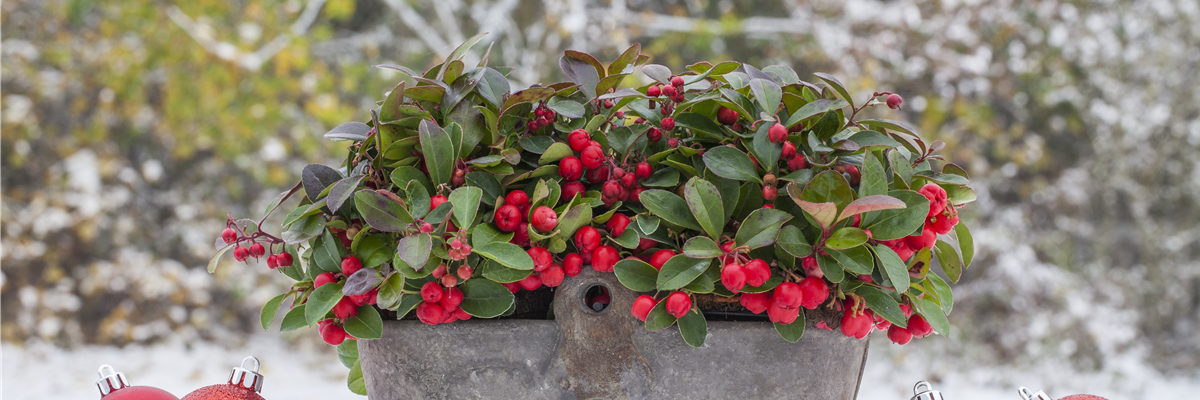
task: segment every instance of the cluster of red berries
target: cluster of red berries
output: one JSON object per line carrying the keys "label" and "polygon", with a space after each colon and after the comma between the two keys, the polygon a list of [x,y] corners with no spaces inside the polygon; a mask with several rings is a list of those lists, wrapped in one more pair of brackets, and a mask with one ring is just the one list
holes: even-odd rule
{"label": "cluster of red berries", "polygon": [[[333,307],[334,318],[324,319],[318,323],[320,335],[325,342],[335,346],[340,344],[347,338],[353,339],[343,328],[346,319],[357,316],[360,307],[377,304],[378,288],[374,288],[364,293],[353,295],[343,295]],[[316,276],[313,281],[314,290],[324,285],[341,281],[357,272],[363,268],[362,260],[355,256],[346,256],[340,264],[341,273],[325,272]]]}
{"label": "cluster of red berries", "polygon": [[547,105],[543,102],[536,107],[534,111],[534,118],[529,121],[526,125],[527,130],[531,132],[543,128],[552,124],[556,117],[557,116],[555,112],[547,107]]}
{"label": "cluster of red berries", "polygon": [[[611,207],[618,201],[627,201],[640,202],[639,195],[646,189],[638,184],[641,180],[649,178],[653,173],[653,167],[645,160],[632,167],[634,171],[628,171],[630,165],[619,165],[606,154],[599,143],[591,139],[586,130],[578,129],[568,134],[567,142],[573,152],[578,153],[579,157],[572,155],[560,160],[558,173],[567,182],[562,186],[561,199],[566,201],[585,191],[587,187],[579,180],[585,176],[585,167],[587,181],[592,184],[601,184],[601,199],[607,207]],[[652,127],[645,133],[650,141],[661,140],[661,131]]]}
{"label": "cluster of red berries", "polygon": [[959,221],[958,214],[953,204],[949,203],[947,192],[940,186],[929,182],[917,191],[929,199],[930,205],[929,211],[921,234],[909,236],[903,238],[881,242],[897,253],[904,261],[923,249],[933,247],[936,243],[938,235],[949,233]]}
{"label": "cluster of red berries", "polygon": [[[276,243],[282,243],[282,241],[260,232],[252,236],[248,236],[243,234],[236,229],[234,224],[231,220],[221,234],[221,238],[224,243],[229,244],[239,243],[233,250],[234,257],[239,262],[244,262],[251,258],[259,259],[267,254],[267,248],[260,243],[259,240],[267,241],[273,248]],[[278,252],[267,257],[267,266],[271,269],[291,266],[293,262],[293,258],[291,254],[282,250]],[[247,247],[240,244],[243,240],[252,243]]]}
{"label": "cluster of red berries", "polygon": [[899,305],[907,322],[905,328],[895,325],[866,308],[864,302],[856,296],[850,296],[842,303],[843,313],[840,329],[845,336],[860,339],[864,338],[873,330],[887,331],[888,338],[895,343],[901,345],[907,344],[914,338],[921,338],[933,334],[933,328],[921,315],[913,313],[911,305],[906,303]]}
{"label": "cluster of red berries", "polygon": [[419,291],[423,302],[417,306],[416,313],[419,320],[427,324],[434,325],[454,322],[460,320],[468,320],[472,317],[459,307],[465,297],[461,290],[455,287],[448,287],[435,282],[426,282]]}
{"label": "cluster of red berries", "polygon": [[647,96],[652,98],[665,97],[676,103],[681,103],[685,101],[684,90],[684,78],[673,74],[670,78],[670,85],[666,85],[655,83],[647,88]]}

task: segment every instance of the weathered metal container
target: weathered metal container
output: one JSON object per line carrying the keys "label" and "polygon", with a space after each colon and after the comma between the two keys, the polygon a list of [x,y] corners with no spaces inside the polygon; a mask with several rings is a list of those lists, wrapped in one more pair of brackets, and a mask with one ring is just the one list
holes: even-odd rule
{"label": "weathered metal container", "polygon": [[[613,274],[596,273],[589,268],[579,276],[567,279],[555,294],[556,320],[476,320],[433,326],[414,321],[387,321],[381,339],[359,341],[360,360],[370,399],[537,399],[686,398],[691,399],[768,398],[852,400],[856,397],[869,342],[846,337],[837,332],[814,328],[810,317],[803,339],[791,344],[780,338],[769,322],[709,321],[706,343],[701,349],[688,346],[675,328],[649,333],[629,311],[636,295],[621,286]],[[584,306],[584,292],[597,285],[609,288],[612,303],[600,313]]]}

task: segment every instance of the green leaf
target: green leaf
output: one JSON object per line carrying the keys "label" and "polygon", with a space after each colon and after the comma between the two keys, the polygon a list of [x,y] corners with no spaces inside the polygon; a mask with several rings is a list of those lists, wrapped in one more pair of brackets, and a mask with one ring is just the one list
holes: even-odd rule
{"label": "green leaf", "polygon": [[519,270],[505,267],[494,261],[490,260],[486,260],[480,268],[484,278],[497,282],[504,283],[508,283],[517,282],[527,277],[531,274],[531,270]]}
{"label": "green leaf", "polygon": [[925,196],[910,190],[892,190],[888,195],[904,202],[906,207],[902,209],[891,209],[869,212],[863,215],[860,227],[871,231],[873,239],[880,241],[899,239],[908,236],[923,226],[929,209],[929,201]]}
{"label": "green leaf", "polygon": [[281,323],[280,332],[287,332],[308,326],[305,315],[306,314],[307,304],[298,304],[300,305],[295,305],[286,313],[282,322]]}
{"label": "green leaf", "polygon": [[648,178],[642,181],[641,184],[646,187],[673,187],[677,186],[680,178],[680,175],[678,171],[672,168],[660,168]]}
{"label": "green leaf", "polygon": [[695,307],[681,318],[677,320],[681,336],[688,345],[698,348],[704,344],[707,333],[707,326],[706,319]]}
{"label": "green leaf", "polygon": [[589,101],[597,96],[595,89],[600,80],[604,75],[603,69],[593,57],[584,53],[567,50],[560,59],[560,68],[571,81],[579,85],[579,89],[584,93]]}
{"label": "green leaf", "polygon": [[496,198],[504,196],[503,190],[495,176],[489,173],[480,171],[474,171],[467,174],[465,178],[467,185],[477,187],[483,190],[482,202],[490,206],[494,206]]}
{"label": "green leaf", "polygon": [[559,114],[565,117],[572,118],[579,118],[584,116],[585,109],[583,105],[575,101],[564,99],[558,97],[554,97],[548,102],[547,107]]}
{"label": "green leaf", "polygon": [[814,203],[798,199],[794,195],[791,199],[821,227],[822,231],[826,231],[834,225],[837,212],[837,208],[836,204],[832,202]]}
{"label": "green leaf", "polygon": [[706,167],[715,174],[724,178],[745,181],[750,181],[758,183],[762,183],[762,179],[757,174],[753,162],[747,154],[735,148],[726,146],[719,146],[704,152],[703,159]]}
{"label": "green leaf", "polygon": [[900,293],[904,293],[909,287],[910,281],[910,277],[908,273],[907,266],[901,258],[892,249],[882,244],[878,244],[873,247],[876,256],[883,268],[883,272],[892,283],[894,288]]}
{"label": "green leaf", "polygon": [[[295,244],[307,241],[321,234],[326,224],[326,219],[322,216],[310,216],[296,221],[288,227],[288,230],[284,231],[281,238],[288,244]],[[216,261],[222,253],[220,250],[209,263],[209,272],[215,271]]]}
{"label": "green leaf", "polygon": [[826,240],[826,246],[832,249],[843,250],[859,246],[866,242],[868,238],[867,234],[861,229],[853,227],[843,227],[833,232]]}
{"label": "green leaf", "polygon": [[812,137],[823,143],[827,143],[831,139],[838,133],[838,129],[842,127],[843,122],[837,111],[826,112],[811,128]]}
{"label": "green leaf", "polygon": [[751,92],[758,104],[764,112],[774,115],[775,111],[778,110],[783,95],[782,90],[775,82],[765,79],[757,79],[750,79],[749,87]]}
{"label": "green leaf", "polygon": [[782,144],[777,144],[770,141],[769,131],[772,125],[764,121],[755,132],[751,143],[750,150],[765,170],[777,172],[775,167],[779,162],[782,151]]}
{"label": "green leaf", "polygon": [[456,189],[448,196],[448,200],[454,205],[452,211],[457,226],[462,227],[468,227],[473,225],[479,206],[480,201],[483,195],[483,190],[479,188],[470,186],[464,186]]}
{"label": "green leaf", "polygon": [[777,322],[773,323],[775,329],[780,336],[785,340],[791,343],[795,343],[802,338],[806,322],[806,316],[802,311],[794,322],[790,324],[782,324]]}
{"label": "green leaf", "polygon": [[871,286],[862,286],[854,290],[854,293],[862,297],[865,301],[868,308],[891,323],[901,327],[906,327],[907,320],[899,306],[897,300],[890,295],[879,289]]}
{"label": "green leaf", "polygon": [[735,237],[736,246],[748,246],[752,249],[768,246],[775,243],[783,224],[791,220],[792,216],[786,212],[774,209],[760,208],[750,213],[739,228]]}
{"label": "green leaf", "polygon": [[381,231],[390,232],[401,232],[414,221],[402,204],[389,197],[369,189],[363,189],[354,195],[356,208],[361,216],[371,227]]}
{"label": "green leaf", "polygon": [[397,187],[404,188],[412,181],[420,182],[427,189],[427,193],[433,193],[433,187],[427,176],[417,168],[410,166],[401,166],[395,168],[390,175],[391,182]]}
{"label": "green leaf", "polygon": [[404,237],[398,243],[396,251],[398,257],[410,266],[416,269],[420,266],[424,266],[430,256],[432,248],[432,237],[427,233],[420,233],[420,234]]}
{"label": "green leaf", "polygon": [[917,312],[925,318],[936,331],[944,336],[949,337],[949,323],[945,314],[941,311],[933,300],[914,296],[910,294],[907,296],[911,303],[916,306]]}
{"label": "green leaf", "polygon": [[640,199],[642,203],[653,215],[683,228],[698,231],[702,229],[700,227],[694,216],[688,211],[688,205],[686,201],[674,193],[658,189],[652,189],[641,192]]}
{"label": "green leaf", "polygon": [[236,243],[230,243],[218,250],[214,256],[210,260],[207,265],[207,269],[210,274],[215,272],[219,260],[222,255],[228,251],[236,246]]}
{"label": "green leaf", "polygon": [[360,364],[355,364],[351,369],[347,377],[347,386],[350,391],[361,396],[367,396],[365,381]]}
{"label": "green leaf", "polygon": [[377,304],[381,307],[387,309],[394,309],[399,303],[402,293],[403,286],[405,279],[403,274],[392,271],[380,286],[377,296]]}
{"label": "green leaf", "polygon": [[680,255],[676,255],[667,261],[659,272],[656,285],[659,291],[674,290],[684,287],[706,271],[712,261],[711,259],[695,259]]}
{"label": "green leaf", "polygon": [[860,275],[872,273],[874,268],[874,256],[864,245],[843,250],[836,250],[831,248],[827,250],[828,255],[839,264],[841,268]]}
{"label": "green leaf", "polygon": [[575,155],[574,153],[566,143],[559,142],[555,142],[547,148],[545,152],[542,153],[538,161],[539,165],[545,165],[558,162],[559,161],[566,157]]}
{"label": "green leaf", "polygon": [[826,73],[817,72],[813,74],[830,85],[830,87],[852,106],[854,103],[844,85],[836,78]]}
{"label": "green leaf", "polygon": [[648,235],[655,233],[660,225],[660,219],[656,217],[648,215],[638,215],[635,221],[637,224],[638,228],[643,234]]}
{"label": "green leaf", "polygon": [[329,208],[331,212],[337,212],[354,191],[365,175],[356,175],[341,179],[330,188],[326,204]]}
{"label": "green leaf", "polygon": [[806,104],[789,117],[785,125],[790,128],[813,116],[826,113],[849,105],[846,101],[838,99],[818,99]]}
{"label": "green leaf", "polygon": [[798,226],[787,225],[782,228],[778,236],[777,243],[784,251],[793,256],[799,258],[806,257],[812,254],[812,246],[807,242]]}
{"label": "green leaf", "polygon": [[658,331],[669,327],[675,323],[677,319],[666,311],[665,306],[666,302],[665,299],[658,302],[648,315],[645,322],[645,328],[649,331]]}
{"label": "green leaf", "polygon": [[622,234],[612,240],[623,248],[631,249],[635,249],[640,242],[640,237],[637,231],[631,227],[628,227]]}
{"label": "green leaf", "polygon": [[962,273],[962,261],[959,255],[952,245],[942,240],[938,240],[933,249],[934,254],[937,258],[942,270],[951,281],[957,283],[961,277]]}
{"label": "green leaf", "polygon": [[960,222],[954,227],[953,232],[958,242],[963,265],[964,269],[969,267],[973,259],[974,251],[973,238],[966,224]]}
{"label": "green leaf", "polygon": [[275,317],[282,302],[289,293],[285,293],[274,297],[264,304],[260,314],[260,324],[264,330],[268,330]]}
{"label": "green leaf", "polygon": [[806,201],[815,203],[832,202],[836,204],[839,210],[843,209],[855,199],[853,191],[843,175],[834,171],[826,171],[819,174],[815,177],[804,187],[802,199]]}
{"label": "green leaf", "polygon": [[585,204],[582,204],[574,206],[561,215],[558,220],[557,227],[559,231],[558,237],[562,238],[565,241],[569,241],[578,229],[589,224],[592,219],[592,208]]}
{"label": "green leaf", "polygon": [[684,193],[686,202],[693,215],[705,232],[712,238],[719,238],[725,224],[725,214],[720,192],[711,182],[698,178],[692,178],[684,185]]}
{"label": "green leaf", "polygon": [[[326,272],[340,273],[340,264],[342,260],[342,253],[340,245],[340,240],[336,239],[329,231],[325,231],[313,244],[312,256],[316,269]],[[310,265],[310,269],[314,266]]]}
{"label": "green leaf", "polygon": [[639,292],[649,292],[655,290],[657,279],[660,272],[649,264],[639,259],[633,258],[628,258],[618,261],[613,267],[616,276],[621,283],[632,291]]}
{"label": "green leaf", "polygon": [[475,317],[482,318],[493,318],[499,316],[514,304],[514,296],[504,285],[485,279],[469,279],[460,286],[464,297],[460,307],[464,311]]}
{"label": "green leaf", "polygon": [[419,127],[419,134],[421,146],[425,159],[426,166],[432,183],[435,187],[449,182],[454,169],[453,163],[455,158],[455,154],[450,136],[442,128],[432,121],[428,120],[422,120]]}
{"label": "green leaf", "polygon": [[342,175],[338,171],[331,167],[320,164],[308,164],[302,171],[302,183],[309,200],[315,202],[320,198],[320,194],[327,188],[342,179]]}
{"label": "green leaf", "polygon": [[[348,122],[334,128],[323,135],[325,138],[336,141],[341,140],[363,141],[367,139],[367,134],[373,129],[369,125],[359,122]],[[391,99],[390,95],[388,98]]]}
{"label": "green leaf", "polygon": [[863,151],[872,151],[876,149],[884,149],[897,147],[901,146],[901,143],[879,132],[869,131],[859,131],[850,136],[849,140],[859,145]]}
{"label": "green leaf", "polygon": [[887,183],[887,175],[882,164],[873,153],[868,153],[864,155],[863,166],[860,176],[860,180],[859,195],[864,198],[875,195],[883,195],[888,192]]}
{"label": "green leaf", "polygon": [[358,339],[377,339],[382,337],[382,320],[380,315],[376,310],[374,306],[368,304],[360,307],[357,315],[346,320],[344,327],[347,333]]}
{"label": "green leaf", "polygon": [[483,257],[493,260],[506,267],[521,270],[533,270],[533,262],[529,255],[519,246],[505,242],[494,242],[473,248],[473,253],[476,253]]}
{"label": "green leaf", "polygon": [[686,257],[701,259],[707,259],[720,257],[724,255],[724,251],[710,238],[702,236],[696,236],[687,240],[682,247],[683,253]]}
{"label": "green leaf", "polygon": [[511,233],[502,233],[498,231],[489,224],[480,224],[473,227],[471,231],[471,243],[473,247],[479,247],[488,243],[495,242],[509,242],[514,235]]}
{"label": "green leaf", "polygon": [[897,150],[887,151],[888,160],[893,173],[898,176],[907,186],[911,186],[912,182],[912,167],[908,160],[903,157]]}
{"label": "green leaf", "polygon": [[353,368],[353,366],[359,363],[359,355],[357,345],[357,341],[354,339],[348,339],[336,347],[339,358],[343,365],[349,368]]}
{"label": "green leaf", "polygon": [[707,134],[714,138],[725,138],[724,129],[709,117],[704,115],[692,112],[679,113],[675,118],[676,126],[689,129],[695,132]]}
{"label": "green leaf", "polygon": [[397,313],[397,320],[401,319],[405,317],[421,303],[424,301],[419,294],[414,294],[410,295],[403,295],[400,300],[399,304],[395,310]]}
{"label": "green leaf", "polygon": [[324,318],[343,297],[342,291],[343,283],[328,283],[316,289],[310,294],[306,303],[307,306],[304,314],[308,326],[315,324]]}
{"label": "green leaf", "polygon": [[942,310],[948,315],[952,311],[954,300],[952,291],[948,284],[939,276],[936,274],[929,274],[926,279],[925,284],[936,296],[940,305]]}
{"label": "green leaf", "polygon": [[840,283],[845,277],[845,269],[832,256],[826,255],[822,255],[818,253],[817,258],[818,264],[826,279],[834,283]]}

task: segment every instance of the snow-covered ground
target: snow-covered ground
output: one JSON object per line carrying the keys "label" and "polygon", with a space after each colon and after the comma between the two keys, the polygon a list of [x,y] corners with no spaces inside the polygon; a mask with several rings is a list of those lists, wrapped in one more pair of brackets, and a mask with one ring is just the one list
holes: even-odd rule
{"label": "snow-covered ground", "polygon": [[[209,343],[168,343],[149,346],[129,346],[122,349],[105,346],[91,346],[68,350],[44,344],[3,345],[3,398],[9,400],[83,399],[100,398],[93,383],[97,380],[96,369],[104,363],[123,371],[132,384],[156,386],[181,397],[200,387],[224,382],[230,370],[249,354],[261,359],[265,383],[262,394],[265,398],[290,400],[360,398],[346,390],[345,381],[348,370],[338,363],[333,349],[310,340],[272,334],[259,334],[248,340],[244,346],[227,347]],[[1136,361],[1116,363],[1120,368],[1100,372],[1082,373],[1052,362],[1024,367],[994,366],[949,359],[927,346],[900,347],[887,343],[883,335],[875,335],[858,399],[881,400],[906,400],[912,396],[912,385],[919,380],[929,380],[949,400],[1018,400],[1017,387],[1022,386],[1044,390],[1054,398],[1085,392],[1115,399],[1193,399],[1200,390],[1200,376],[1167,378]]]}

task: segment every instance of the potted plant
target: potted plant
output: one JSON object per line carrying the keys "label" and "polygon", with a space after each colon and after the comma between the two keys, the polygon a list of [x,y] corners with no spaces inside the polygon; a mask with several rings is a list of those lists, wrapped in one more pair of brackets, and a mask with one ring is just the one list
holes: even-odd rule
{"label": "potted plant", "polygon": [[[508,68],[467,67],[461,56],[482,37],[478,35],[455,50],[446,62],[421,73],[396,65],[376,66],[397,70],[403,79],[370,113],[369,121],[344,123],[324,136],[350,143],[347,158],[340,166],[307,165],[300,182],[268,206],[268,215],[289,197],[300,196],[299,204],[286,215],[278,236],[262,231],[263,220],[229,220],[209,269],[230,249],[239,262],[267,256],[266,265],[295,281],[290,290],[268,301],[261,315],[265,330],[288,299],[281,331],[316,325],[351,370],[349,387],[357,393],[388,397],[651,397],[714,394],[854,398],[865,357],[868,332],[881,329],[896,344],[946,331],[953,298],[948,282],[929,270],[934,258],[952,282],[972,260],[972,239],[956,210],[975,199],[964,170],[935,154],[944,144],[924,141],[904,122],[861,118],[863,109],[883,105],[898,110],[902,97],[883,91],[857,103],[837,78],[819,72],[811,84],[783,65],[760,69],[739,62],[697,63],[678,73],[649,62],[636,44],[607,66],[586,53],[567,51],[559,63],[570,81],[513,91],[505,77]],[[651,83],[640,87],[622,86],[638,66]]]}

